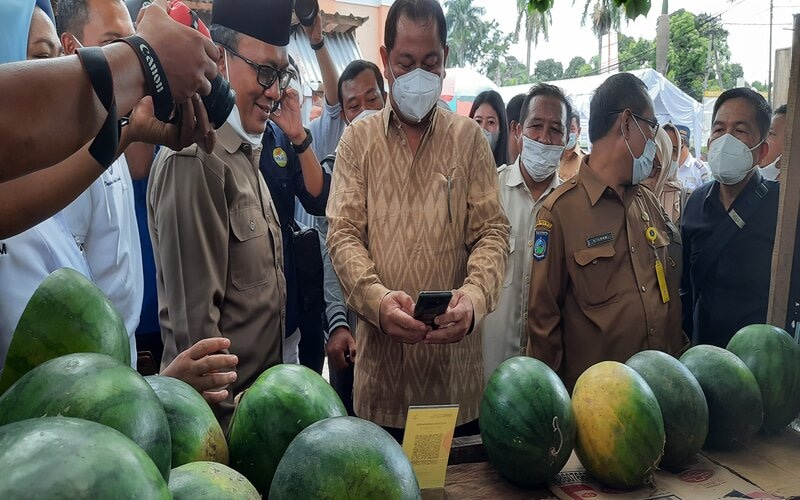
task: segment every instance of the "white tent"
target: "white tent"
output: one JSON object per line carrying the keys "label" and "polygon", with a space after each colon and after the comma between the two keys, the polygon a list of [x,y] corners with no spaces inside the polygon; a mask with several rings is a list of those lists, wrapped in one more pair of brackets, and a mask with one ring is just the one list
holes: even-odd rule
{"label": "white tent", "polygon": [[[652,69],[642,69],[629,72],[642,80],[646,85],[655,106],[655,114],[660,123],[664,124],[670,121],[675,124],[685,126],[690,129],[695,151],[699,152],[703,143],[703,105],[698,102],[677,87],[661,74]],[[581,143],[585,146],[589,146],[588,133],[588,123],[590,111],[590,100],[596,88],[612,74],[591,76],[547,82],[562,88],[571,100],[574,108],[581,115],[582,129]],[[506,103],[515,95],[527,92],[532,85],[528,84],[500,88],[499,92]]]}

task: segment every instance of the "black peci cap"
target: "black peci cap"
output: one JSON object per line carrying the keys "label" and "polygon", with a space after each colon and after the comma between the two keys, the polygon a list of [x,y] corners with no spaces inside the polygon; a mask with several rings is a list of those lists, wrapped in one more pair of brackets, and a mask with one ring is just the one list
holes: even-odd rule
{"label": "black peci cap", "polygon": [[212,24],[217,24],[252,37],[270,45],[281,46],[288,46],[291,29],[293,0],[214,0],[212,14]]}

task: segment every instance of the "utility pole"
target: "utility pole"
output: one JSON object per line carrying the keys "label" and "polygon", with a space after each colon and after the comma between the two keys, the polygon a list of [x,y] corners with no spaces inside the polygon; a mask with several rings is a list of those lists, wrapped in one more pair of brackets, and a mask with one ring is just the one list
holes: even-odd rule
{"label": "utility pole", "polygon": [[663,0],[662,5],[662,11],[657,20],[656,62],[656,70],[663,75],[666,75],[667,69],[667,59],[669,48],[669,25],[668,4],[668,0]]}
{"label": "utility pole", "polygon": [[772,98],[772,68],[773,48],[772,44],[773,32],[773,0],[770,0],[770,12],[769,35],[769,60],[768,81],[767,85],[768,91],[768,102],[771,106],[773,105]]}

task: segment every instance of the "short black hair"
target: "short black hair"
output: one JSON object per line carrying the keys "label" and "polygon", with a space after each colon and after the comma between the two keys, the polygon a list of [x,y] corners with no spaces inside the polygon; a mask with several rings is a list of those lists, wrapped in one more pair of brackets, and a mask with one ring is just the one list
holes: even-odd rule
{"label": "short black hair", "polygon": [[533,99],[538,96],[545,96],[554,97],[562,101],[565,106],[565,114],[564,118],[565,130],[565,144],[568,139],[570,134],[569,127],[572,115],[572,107],[570,101],[566,96],[563,90],[559,87],[545,83],[540,83],[531,87],[526,96],[520,111],[519,119],[519,123],[523,125],[529,113],[530,104]]}
{"label": "short black hair", "polygon": [[772,112],[770,107],[765,98],[757,92],[751,89],[744,87],[738,87],[723,92],[717,99],[714,105],[712,116],[712,125],[715,120],[719,109],[728,100],[738,98],[744,99],[752,105],[755,112],[756,123],[760,136],[761,141],[765,140],[769,132]]}
{"label": "short black hair", "polygon": [[579,113],[573,109],[571,115],[570,125],[571,125],[571,121],[574,120],[578,123],[578,128],[581,128],[581,118]]}
{"label": "short black hair", "polygon": [[653,104],[644,81],[629,73],[618,73],[605,80],[595,91],[590,103],[589,136],[590,142],[594,143],[607,135],[618,118],[614,112],[629,109],[632,113],[643,114],[648,108],[652,108]]}
{"label": "short black hair", "polygon": [[786,115],[787,113],[787,104],[784,104],[775,109],[773,116],[782,115]]}
{"label": "short black hair", "polygon": [[398,23],[401,17],[405,16],[414,21],[418,21],[435,22],[440,42],[443,48],[447,45],[447,26],[444,13],[441,4],[436,0],[396,0],[389,9],[385,23],[384,45],[389,53],[393,49],[396,41]]}
{"label": "short black hair", "polygon": [[56,26],[59,37],[65,32],[72,33],[81,43],[84,33],[84,29],[89,20],[89,11],[88,0],[59,0],[57,6],[57,17]]}
{"label": "short black hair", "polygon": [[498,140],[493,151],[493,155],[497,166],[508,164],[508,140],[509,132],[508,128],[501,125],[507,123],[507,119],[505,105],[499,93],[493,90],[487,90],[478,94],[473,102],[469,115],[470,118],[473,118],[477,108],[483,104],[489,104],[494,110],[498,117],[498,125],[499,133]]}
{"label": "short black hair", "polygon": [[508,103],[506,107],[507,124],[509,128],[512,122],[517,122],[520,116],[520,111],[526,96],[524,92],[513,97]]}
{"label": "short black hair", "polygon": [[356,59],[348,64],[338,79],[337,88],[337,93],[340,104],[344,107],[342,92],[343,83],[354,79],[364,71],[370,70],[374,74],[376,82],[385,101],[386,95],[383,76],[380,69],[372,62],[360,59]]}
{"label": "short black hair", "polygon": [[210,28],[211,37],[213,42],[230,48],[238,52],[239,33],[234,30],[218,24],[213,24]]}

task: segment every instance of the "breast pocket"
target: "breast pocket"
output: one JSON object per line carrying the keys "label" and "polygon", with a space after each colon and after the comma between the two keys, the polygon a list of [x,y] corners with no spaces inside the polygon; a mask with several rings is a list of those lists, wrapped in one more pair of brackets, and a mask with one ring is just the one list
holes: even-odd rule
{"label": "breast pocket", "polygon": [[574,251],[573,255],[577,267],[574,279],[576,296],[583,305],[590,307],[597,307],[617,302],[617,292],[611,281],[615,270],[613,259],[615,252],[613,245],[607,244],[591,248],[583,249]]}
{"label": "breast pocket", "polygon": [[515,250],[515,244],[516,238],[513,234],[509,238],[509,253],[505,277],[503,284],[503,288],[508,288],[512,284],[514,276],[514,272],[515,268],[514,262],[516,255],[514,252]]}
{"label": "breast pocket", "polygon": [[246,290],[267,284],[267,273],[269,262],[269,250],[266,237],[266,223],[259,207],[250,207],[230,213],[230,223],[232,235],[229,248],[231,282],[239,290]]}

